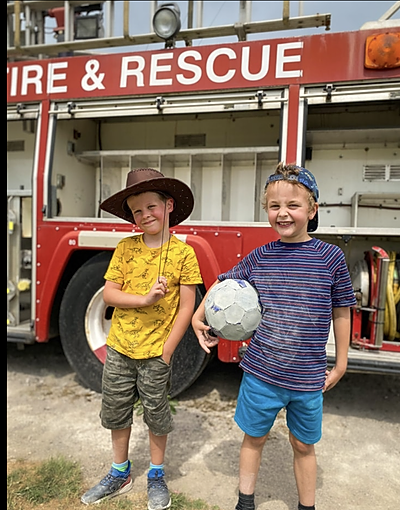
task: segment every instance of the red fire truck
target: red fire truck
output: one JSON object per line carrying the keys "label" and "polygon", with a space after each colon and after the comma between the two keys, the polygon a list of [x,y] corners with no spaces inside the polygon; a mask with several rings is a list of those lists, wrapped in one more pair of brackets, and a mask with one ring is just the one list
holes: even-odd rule
{"label": "red fire truck", "polygon": [[[195,206],[190,218],[172,231],[196,250],[204,282],[197,290],[198,303],[218,274],[230,268],[257,246],[277,238],[259,202],[266,179],[280,160],[305,166],[316,175],[320,190],[319,229],[312,235],[340,246],[345,253],[358,305],[352,310],[352,329],[349,341],[349,371],[400,374],[399,292],[400,221],[400,29],[375,27],[358,31],[260,39],[256,40],[116,53],[14,59],[7,64],[8,142],[8,220],[7,224],[8,314],[8,340],[21,343],[45,342],[59,336],[68,361],[84,386],[100,391],[106,337],[113,311],[102,302],[103,276],[119,239],[140,233],[136,227],[99,210],[101,201],[124,187],[128,170],[138,167],[152,167],[186,182],[194,192]],[[173,395],[178,395],[195,381],[210,359],[200,348],[190,327],[177,350],[173,363]],[[239,362],[249,342],[220,340],[215,353],[222,362]],[[329,363],[335,358],[332,337],[326,345]]]}

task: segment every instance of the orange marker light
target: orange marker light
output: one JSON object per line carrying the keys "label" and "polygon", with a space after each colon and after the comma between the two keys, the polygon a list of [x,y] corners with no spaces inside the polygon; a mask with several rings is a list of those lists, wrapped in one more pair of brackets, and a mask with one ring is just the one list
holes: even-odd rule
{"label": "orange marker light", "polygon": [[369,69],[375,69],[379,70],[386,69],[390,69],[400,67],[400,33],[392,33],[389,32],[367,37],[365,51],[365,62],[364,66]]}

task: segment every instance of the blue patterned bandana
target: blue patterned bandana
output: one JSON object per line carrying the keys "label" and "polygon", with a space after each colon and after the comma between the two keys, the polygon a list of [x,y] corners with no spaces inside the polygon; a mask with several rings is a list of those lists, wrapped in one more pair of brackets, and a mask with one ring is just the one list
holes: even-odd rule
{"label": "blue patterned bandana", "polygon": [[[296,181],[302,184],[313,193],[314,198],[317,203],[319,199],[319,192],[316,180],[312,173],[308,170],[302,167],[296,166],[300,170],[299,175],[290,175],[287,179],[281,174],[273,174],[269,176],[266,182],[265,188],[267,188],[268,184],[281,180]],[[309,220],[307,232],[314,232],[318,227],[318,211],[313,219]]]}

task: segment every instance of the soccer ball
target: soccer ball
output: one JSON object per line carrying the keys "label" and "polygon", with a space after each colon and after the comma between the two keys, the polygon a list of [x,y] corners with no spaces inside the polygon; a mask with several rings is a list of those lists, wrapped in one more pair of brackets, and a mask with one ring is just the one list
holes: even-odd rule
{"label": "soccer ball", "polygon": [[215,334],[224,339],[231,340],[245,340],[250,338],[259,325],[261,318],[261,308],[257,291],[250,283],[244,280],[227,279],[213,286],[206,299],[205,304],[205,315],[207,323],[212,329]]}

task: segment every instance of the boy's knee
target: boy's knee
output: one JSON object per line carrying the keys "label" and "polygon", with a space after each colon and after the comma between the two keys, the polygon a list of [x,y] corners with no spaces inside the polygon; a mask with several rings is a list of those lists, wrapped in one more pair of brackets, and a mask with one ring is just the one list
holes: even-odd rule
{"label": "boy's knee", "polygon": [[293,450],[302,455],[307,455],[313,452],[314,450],[314,445],[312,444],[308,444],[304,443],[298,439],[290,432],[289,435],[289,440]]}
{"label": "boy's knee", "polygon": [[143,419],[149,429],[153,434],[157,436],[161,436],[168,435],[173,429],[173,420],[169,408],[167,412],[154,414],[145,411]]}
{"label": "boy's knee", "polygon": [[245,434],[243,442],[243,446],[245,447],[249,447],[253,449],[259,449],[263,447],[268,437],[268,434],[264,436],[258,437],[251,436],[247,434]]}

